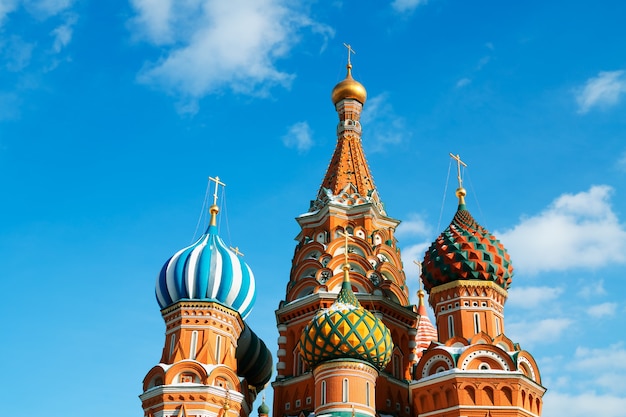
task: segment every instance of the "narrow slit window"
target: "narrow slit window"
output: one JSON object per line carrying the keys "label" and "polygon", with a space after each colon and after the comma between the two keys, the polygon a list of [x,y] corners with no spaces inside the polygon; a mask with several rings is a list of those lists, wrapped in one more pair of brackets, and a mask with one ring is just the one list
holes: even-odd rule
{"label": "narrow slit window", "polygon": [[477,334],[481,331],[480,326],[480,318],[478,313],[474,313],[474,328],[475,334]]}
{"label": "narrow slit window", "polygon": [[452,315],[449,315],[448,318],[448,330],[449,338],[455,337],[453,336],[455,335],[454,328],[454,319]]}
{"label": "narrow slit window", "polygon": [[222,337],[219,335],[217,335],[216,338],[215,357],[216,364],[217,363],[221,363],[220,361],[221,353],[221,349]]}
{"label": "narrow slit window", "polygon": [[197,346],[198,332],[194,330],[192,333],[191,338],[190,349],[189,358],[193,360],[196,360]]}

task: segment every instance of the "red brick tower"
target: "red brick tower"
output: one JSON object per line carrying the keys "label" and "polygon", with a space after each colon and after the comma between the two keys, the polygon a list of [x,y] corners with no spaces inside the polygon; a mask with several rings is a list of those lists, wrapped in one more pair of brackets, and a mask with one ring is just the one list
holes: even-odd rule
{"label": "red brick tower", "polygon": [[215,178],[216,188],[209,227],[199,240],[174,254],[164,265],[157,279],[156,294],[165,324],[165,340],[160,361],[147,374],[143,382],[143,392],[140,396],[145,417],[223,417],[228,413],[245,417],[249,415],[256,395],[271,380],[272,360],[269,350],[244,321],[251,310],[255,299],[255,281],[251,270],[236,252],[227,247],[218,235],[216,219],[219,210],[216,204],[219,178]]}
{"label": "red brick tower", "polygon": [[308,364],[302,360],[299,344],[303,329],[319,311],[330,307],[335,301],[342,286],[345,248],[341,234],[345,233],[352,238],[347,247],[351,287],[362,306],[380,318],[390,332],[394,347],[390,362],[376,378],[376,404],[369,405],[375,412],[409,417],[410,413],[408,382],[417,359],[415,338],[418,316],[416,308],[409,303],[409,295],[399,249],[394,234],[399,221],[387,216],[374,182],[362,148],[360,114],[366,99],[366,89],[351,76],[352,66],[348,57],[347,76],[332,90],[332,99],[339,117],[336,147],[316,198],[310,205],[309,212],[296,218],[302,230],[296,238],[297,242],[285,296],[276,313],[279,336],[277,379],[273,382],[274,394],[273,412],[275,416],[307,414],[315,409],[315,377]]}
{"label": "red brick tower", "polygon": [[458,156],[451,155],[459,162],[459,187],[456,192],[459,202],[458,209],[451,223],[430,247],[425,256],[421,276],[429,296],[429,302],[435,312],[439,340],[425,350],[416,368],[411,388],[414,414],[436,417],[485,417],[540,416],[542,407],[542,399],[545,389],[542,385],[538,367],[533,357],[505,336],[503,307],[507,297],[513,270],[508,253],[496,238],[476,222],[466,207],[460,174],[461,161]]}

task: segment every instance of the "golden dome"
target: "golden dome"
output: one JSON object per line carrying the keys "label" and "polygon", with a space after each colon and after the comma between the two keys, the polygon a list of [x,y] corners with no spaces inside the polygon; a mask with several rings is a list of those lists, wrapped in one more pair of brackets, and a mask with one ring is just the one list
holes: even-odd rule
{"label": "golden dome", "polygon": [[353,79],[351,72],[352,64],[347,64],[347,74],[346,78],[335,86],[332,92],[332,100],[335,105],[342,100],[349,98],[357,100],[362,104],[366,102],[367,94],[363,85],[357,81]]}

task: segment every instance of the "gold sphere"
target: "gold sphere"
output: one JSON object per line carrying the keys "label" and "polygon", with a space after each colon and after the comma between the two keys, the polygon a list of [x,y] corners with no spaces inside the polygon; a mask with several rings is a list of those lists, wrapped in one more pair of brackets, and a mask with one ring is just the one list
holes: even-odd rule
{"label": "gold sphere", "polygon": [[351,72],[352,65],[348,64],[348,72],[346,78],[335,86],[332,92],[331,98],[335,105],[342,100],[349,98],[357,100],[362,104],[366,102],[367,94],[363,85],[357,81],[353,79]]}
{"label": "gold sphere", "polygon": [[466,190],[464,188],[460,187],[456,189],[456,195],[458,198],[462,198],[466,196]]}

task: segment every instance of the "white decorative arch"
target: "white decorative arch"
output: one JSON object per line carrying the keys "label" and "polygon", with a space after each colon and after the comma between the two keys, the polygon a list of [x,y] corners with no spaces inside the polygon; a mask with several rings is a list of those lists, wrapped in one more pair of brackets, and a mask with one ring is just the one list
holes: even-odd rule
{"label": "white decorative arch", "polygon": [[432,367],[442,361],[448,365],[448,370],[454,367],[452,360],[446,355],[442,354],[437,354],[427,360],[422,371],[422,377],[425,377],[429,375]]}
{"label": "white decorative arch", "polygon": [[472,352],[465,357],[460,367],[463,370],[467,370],[467,366],[475,359],[484,357],[489,358],[495,361],[501,365],[504,370],[509,371],[511,370],[508,364],[501,356],[496,353],[489,350],[481,350],[483,349]]}

